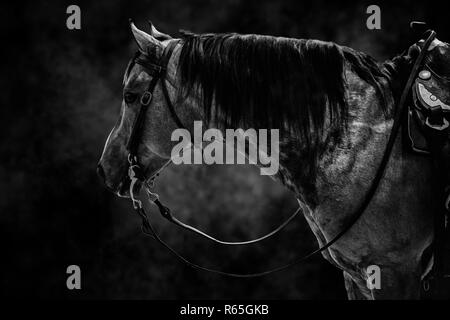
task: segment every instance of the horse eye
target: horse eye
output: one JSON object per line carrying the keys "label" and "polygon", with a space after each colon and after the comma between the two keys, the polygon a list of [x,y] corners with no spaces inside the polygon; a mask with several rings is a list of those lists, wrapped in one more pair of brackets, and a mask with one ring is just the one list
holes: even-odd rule
{"label": "horse eye", "polygon": [[124,99],[127,104],[131,104],[132,103],[136,100],[137,96],[137,94],[131,93],[125,93],[124,98]]}

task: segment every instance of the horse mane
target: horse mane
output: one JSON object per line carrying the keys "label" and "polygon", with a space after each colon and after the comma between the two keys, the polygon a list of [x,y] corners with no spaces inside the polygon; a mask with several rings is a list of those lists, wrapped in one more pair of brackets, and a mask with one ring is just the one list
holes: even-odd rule
{"label": "horse mane", "polygon": [[314,40],[279,38],[271,36],[228,34],[200,34],[184,33],[182,37],[183,44],[179,61],[179,69],[181,73],[181,84],[187,94],[193,89],[201,89],[204,109],[207,121],[216,121],[230,128],[253,126],[257,128],[278,129],[299,134],[307,147],[314,148],[322,137],[325,124],[329,121],[331,133],[334,137],[338,137],[347,124],[348,110],[345,93],[346,83],[344,71],[346,63],[360,77],[375,88],[379,97],[385,101],[381,80],[384,75],[383,71],[372,58],[355,50],[329,42]]}

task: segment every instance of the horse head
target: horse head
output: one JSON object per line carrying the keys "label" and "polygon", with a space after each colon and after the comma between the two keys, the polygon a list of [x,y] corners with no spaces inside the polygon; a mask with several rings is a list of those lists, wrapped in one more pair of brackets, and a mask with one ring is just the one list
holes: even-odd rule
{"label": "horse head", "polygon": [[[170,160],[170,156],[173,145],[170,138],[173,130],[179,127],[168,109],[168,102],[176,107],[178,116],[184,118],[189,108],[179,108],[179,87],[176,74],[177,70],[177,59],[180,47],[175,39],[166,34],[159,32],[150,22],[150,34],[138,29],[133,22],[130,22],[131,30],[138,47],[138,51],[128,65],[123,78],[123,96],[119,118],[108,136],[98,167],[98,172],[108,189],[120,196],[128,197],[130,181],[128,174],[130,151],[127,147],[130,142],[131,136],[141,109],[143,96],[155,75],[151,72],[153,67],[165,67],[164,77],[158,78],[153,90],[150,94],[151,99],[143,117],[142,129],[135,138],[136,142],[135,159],[140,165],[144,181],[153,178]],[[174,49],[165,66],[158,66],[165,50],[169,45],[173,45]],[[166,87],[167,97],[163,91],[162,84]],[[195,113],[189,112],[190,117]]]}

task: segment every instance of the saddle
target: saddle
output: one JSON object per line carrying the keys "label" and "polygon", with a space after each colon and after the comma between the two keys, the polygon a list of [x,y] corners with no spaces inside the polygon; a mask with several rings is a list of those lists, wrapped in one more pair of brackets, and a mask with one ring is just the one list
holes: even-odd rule
{"label": "saddle", "polygon": [[450,85],[450,81],[437,75],[430,68],[425,67],[419,74],[414,83],[412,90],[412,103],[409,105],[407,119],[407,135],[406,137],[409,142],[410,150],[415,153],[424,154],[431,154],[430,136],[439,135],[445,135],[448,131],[450,119],[450,94],[448,89]]}

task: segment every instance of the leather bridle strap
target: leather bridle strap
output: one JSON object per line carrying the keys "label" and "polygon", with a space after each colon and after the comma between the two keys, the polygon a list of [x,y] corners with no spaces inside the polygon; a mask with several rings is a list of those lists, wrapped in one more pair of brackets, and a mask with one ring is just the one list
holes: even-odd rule
{"label": "leather bridle strap", "polygon": [[[190,261],[181,255],[172,248],[159,237],[152,225],[147,214],[142,206],[134,206],[142,220],[142,230],[144,234],[151,236],[183,262],[189,266],[196,269],[222,275],[240,278],[247,278],[263,276],[287,269],[288,268],[303,262],[316,255],[326,250],[330,247],[352,228],[365,211],[373,198],[378,188],[380,182],[383,176],[396,140],[401,123],[402,117],[405,111],[406,99],[426,53],[428,48],[435,37],[436,33],[432,30],[424,44],[422,49],[413,66],[400,98],[398,106],[395,111],[394,120],[390,135],[382,158],[376,173],[368,191],[363,201],[344,229],[341,231],[325,244],[307,255],[296,259],[285,265],[261,272],[244,274],[226,272],[201,266]],[[169,209],[161,203],[157,196],[152,201],[157,205],[162,216],[172,222],[176,222]],[[189,230],[186,226],[176,223],[184,228]],[[299,207],[294,215],[300,211]],[[149,193],[150,197],[155,194]]]}
{"label": "leather bridle strap", "polygon": [[[165,78],[167,74],[167,69],[166,69],[161,82],[162,89],[167,105],[172,117],[176,124],[178,128],[186,129],[185,128],[185,127],[175,111],[175,110],[170,98],[166,83]],[[169,58],[171,54],[177,43],[175,42],[170,42],[172,43],[168,45],[170,46],[172,45],[172,47],[168,49],[167,55]]]}
{"label": "leather bridle strap", "polygon": [[212,241],[219,244],[224,245],[234,246],[239,245],[247,245],[256,243],[267,239],[273,236],[282,230],[298,215],[300,211],[300,207],[287,219],[275,229],[261,237],[254,239],[246,241],[237,241],[233,242],[220,240],[196,228],[182,222],[172,215],[170,209],[161,203],[157,194],[153,193],[148,190],[146,190],[149,197],[152,202],[157,206],[159,210],[161,215],[167,220],[172,223],[186,230],[194,233]]}
{"label": "leather bridle strap", "polygon": [[138,148],[140,141],[139,137],[142,132],[143,126],[145,122],[145,117],[153,96],[153,92],[156,85],[159,79],[161,71],[154,74],[147,89],[143,94],[140,99],[140,108],[138,114],[134,123],[133,127],[128,143],[127,148],[131,157],[137,156]]}
{"label": "leather bridle strap", "polygon": [[[197,264],[192,262],[180,254],[160,238],[158,234],[151,223],[149,218],[145,211],[142,207],[136,208],[136,210],[142,221],[141,229],[144,234],[153,238],[168,250],[176,257],[181,261],[190,267],[202,271],[204,271],[224,276],[239,278],[250,278],[262,276],[266,275],[283,270],[291,266],[291,264],[282,266],[277,268],[258,273],[244,274],[227,272],[206,267]],[[299,207],[296,212],[300,211]]]}

